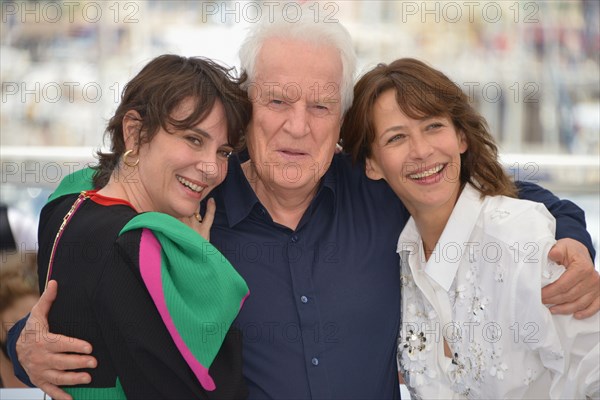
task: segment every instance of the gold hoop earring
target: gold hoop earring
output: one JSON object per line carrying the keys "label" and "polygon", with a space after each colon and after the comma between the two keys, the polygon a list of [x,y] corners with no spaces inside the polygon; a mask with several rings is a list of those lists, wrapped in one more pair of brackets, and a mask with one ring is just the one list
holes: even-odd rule
{"label": "gold hoop earring", "polygon": [[123,160],[124,164],[132,168],[137,166],[139,162],[139,156],[135,161],[135,162],[128,161],[127,159],[131,154],[133,151],[134,150],[129,150],[125,152],[123,156]]}

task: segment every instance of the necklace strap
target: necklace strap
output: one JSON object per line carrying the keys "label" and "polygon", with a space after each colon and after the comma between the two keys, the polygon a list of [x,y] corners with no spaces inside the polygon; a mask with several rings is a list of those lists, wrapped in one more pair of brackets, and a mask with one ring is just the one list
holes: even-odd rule
{"label": "necklace strap", "polygon": [[46,288],[48,284],[49,279],[51,275],[55,256],[56,250],[57,245],[60,239],[67,224],[68,224],[75,213],[84,201],[89,197],[86,191],[82,191],[70,209],[64,217],[62,222],[57,233],[53,244],[48,266],[46,278],[44,287]]}

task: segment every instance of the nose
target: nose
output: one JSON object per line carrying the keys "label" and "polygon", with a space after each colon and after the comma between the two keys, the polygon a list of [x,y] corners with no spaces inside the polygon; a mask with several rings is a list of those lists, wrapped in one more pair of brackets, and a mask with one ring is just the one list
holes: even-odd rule
{"label": "nose", "polygon": [[303,105],[296,103],[292,109],[288,113],[284,127],[285,131],[289,134],[294,137],[302,137],[306,135],[310,132],[309,117],[306,109]]}
{"label": "nose", "polygon": [[201,160],[196,163],[196,169],[202,173],[204,179],[209,183],[217,179],[220,174],[222,166],[217,156],[217,149],[212,149],[202,152]]}
{"label": "nose", "polygon": [[421,133],[416,133],[413,135],[411,135],[410,147],[411,155],[414,159],[425,159],[430,156],[433,152],[433,147],[430,142],[428,138]]}

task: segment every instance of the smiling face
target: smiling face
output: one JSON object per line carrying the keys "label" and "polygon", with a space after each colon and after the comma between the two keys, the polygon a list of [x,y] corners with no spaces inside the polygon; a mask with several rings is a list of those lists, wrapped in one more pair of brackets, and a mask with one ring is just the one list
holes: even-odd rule
{"label": "smiling face", "polygon": [[[190,216],[198,210],[200,200],[224,180],[227,170],[227,159],[232,150],[228,142],[226,120],[222,104],[218,100],[208,115],[198,124],[187,130],[173,130],[169,132],[161,128],[149,143],[142,144],[138,150],[139,163],[130,179],[125,175],[123,179],[130,182],[133,194],[134,206],[140,211],[156,211],[166,213],[178,218]],[[177,120],[182,120],[191,114],[194,106],[194,100],[188,97],[170,115]],[[133,148],[130,143],[127,148]]]}
{"label": "smiling face", "polygon": [[249,154],[260,181],[274,190],[309,189],[315,188],[331,162],[339,136],[341,120],[341,98],[339,89],[342,75],[342,66],[339,53],[331,47],[319,46],[292,39],[268,39],[264,43],[257,60],[256,69],[256,80],[249,85],[249,96],[253,104],[253,115],[246,135]]}
{"label": "smiling face", "polygon": [[457,132],[451,120],[446,117],[428,117],[421,119],[409,118],[402,112],[397,102],[395,89],[391,89],[382,93],[375,102],[373,110],[373,118],[375,129],[375,137],[372,147],[372,156],[366,160],[368,176],[372,179],[385,179],[413,215],[442,208],[449,210],[453,208],[460,191],[460,170],[461,162],[460,155],[468,149],[463,134]]}

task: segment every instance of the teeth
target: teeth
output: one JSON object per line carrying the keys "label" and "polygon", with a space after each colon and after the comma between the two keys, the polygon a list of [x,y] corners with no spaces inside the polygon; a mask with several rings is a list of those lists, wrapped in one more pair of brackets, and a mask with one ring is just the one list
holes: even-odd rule
{"label": "teeth", "polygon": [[204,189],[204,187],[197,185],[181,177],[177,176],[178,181],[187,187],[196,192],[199,193]]}
{"label": "teeth", "polygon": [[428,170],[415,174],[413,174],[409,175],[409,178],[414,179],[420,179],[431,176],[432,175],[437,173],[442,170],[444,166],[440,164]]}

